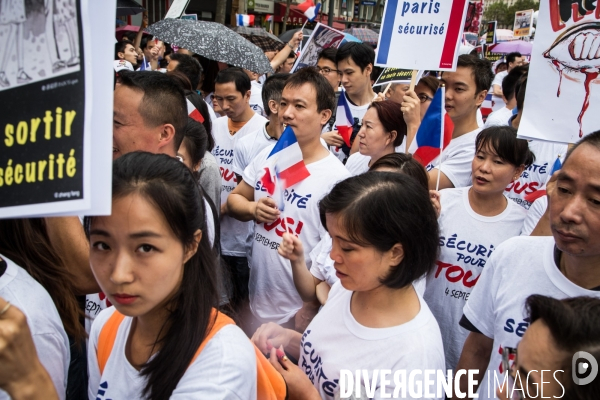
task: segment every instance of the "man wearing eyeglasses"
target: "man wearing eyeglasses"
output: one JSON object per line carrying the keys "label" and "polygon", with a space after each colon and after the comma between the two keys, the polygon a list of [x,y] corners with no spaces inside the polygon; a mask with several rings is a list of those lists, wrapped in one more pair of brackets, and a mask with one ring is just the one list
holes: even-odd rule
{"label": "man wearing eyeglasses", "polygon": [[[524,309],[525,301],[532,293],[560,299],[582,296],[600,298],[600,162],[600,130],[586,136],[568,153],[562,168],[557,173],[555,186],[548,186],[549,218],[552,236],[524,237],[511,238],[495,249],[485,266],[464,308],[460,325],[470,332],[464,345],[457,369],[471,369],[481,371],[475,379],[479,381],[479,399],[492,399],[496,390],[494,378],[504,371],[501,367],[503,349],[517,346],[532,322]],[[467,379],[461,381],[461,388],[466,389]]]}

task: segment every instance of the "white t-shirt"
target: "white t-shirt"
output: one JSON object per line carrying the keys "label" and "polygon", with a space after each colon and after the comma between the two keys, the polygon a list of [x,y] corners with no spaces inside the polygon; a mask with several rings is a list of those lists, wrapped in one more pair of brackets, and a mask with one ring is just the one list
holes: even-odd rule
{"label": "white t-shirt", "polygon": [[[283,214],[285,222],[280,218],[272,223],[255,223],[249,284],[250,304],[253,314],[262,320],[283,323],[292,318],[301,307],[303,303],[294,285],[290,262],[279,255],[277,251],[283,234],[288,230],[299,236],[303,244],[308,268],[310,268],[309,251],[314,248],[326,232],[320,221],[318,203],[331,189],[335,184],[349,176],[343,164],[330,153],[327,157],[307,165],[310,176],[284,191],[285,203]],[[244,171],[243,180],[254,189],[254,200],[269,196],[259,180],[263,177],[267,158],[273,146],[269,146],[260,153]]]}
{"label": "white t-shirt", "polygon": [[535,228],[543,215],[546,211],[548,204],[548,199],[546,195],[540,197],[532,203],[528,211],[526,216],[521,234],[523,236],[529,236]]}
{"label": "white t-shirt", "polygon": [[267,121],[261,128],[242,137],[235,145],[234,154],[233,169],[236,174],[242,176],[245,169],[250,163],[264,148],[277,142],[277,139],[272,137],[267,133],[266,128],[269,122]]}
{"label": "white t-shirt", "polygon": [[[401,325],[387,328],[371,328],[361,325],[353,316],[350,310],[350,303],[353,292],[347,290],[338,282],[331,289],[327,302],[306,329],[301,339],[299,366],[311,380],[323,399],[333,399],[340,389],[338,385],[341,369],[348,369],[353,372],[359,369],[366,370],[371,374],[374,369],[388,369],[392,371],[405,370],[407,375],[414,369],[424,369],[445,370],[443,347],[439,326],[426,304],[420,296],[420,312],[411,320]],[[382,399],[381,388],[377,385],[374,399]],[[394,386],[388,386],[384,392],[391,395]]]}
{"label": "white t-shirt", "polygon": [[[347,96],[345,91],[340,92],[340,96],[346,96],[347,103],[351,112],[353,118],[358,119],[358,124],[362,124],[362,120],[371,103],[360,106],[353,104]],[[331,145],[330,151],[343,162],[348,158],[342,150],[341,147],[336,149],[337,148]],[[338,115],[336,113],[336,120],[332,129],[336,130],[337,123],[337,119]],[[374,98],[378,97],[376,94]]]}
{"label": "white t-shirt", "polygon": [[477,122],[479,128],[483,128],[484,126],[483,116],[481,111],[481,107],[479,107],[476,114]]}
{"label": "white t-shirt", "polygon": [[[52,299],[46,290],[22,268],[4,256],[0,255],[7,265],[5,272],[0,277],[0,296],[25,314],[39,360],[47,371],[56,389],[59,399],[65,399],[66,393],[68,372],[70,361],[70,350],[69,341],[57,310]],[[0,389],[0,400],[6,400],[11,399],[6,392]]]}
{"label": "white t-shirt", "polygon": [[490,255],[499,244],[511,237],[518,236],[521,231],[526,212],[512,201],[507,200],[507,206],[503,212],[493,217],[488,217],[477,214],[470,205],[468,195],[470,187],[441,190],[441,214],[438,220],[440,228],[440,250],[435,269],[428,274],[424,298],[439,323],[444,343],[446,364],[447,369],[455,370],[465,341],[468,334],[467,330],[458,325],[463,313],[463,307],[487,262]]}
{"label": "white t-shirt", "polygon": [[554,260],[554,251],[555,243],[553,237],[519,237],[509,239],[497,248],[490,259],[468,301],[464,308],[464,315],[484,335],[493,339],[493,346],[489,365],[485,376],[478,391],[480,399],[495,399],[494,371],[501,384],[503,377],[501,371],[501,349],[505,347],[516,348],[529,324],[524,306],[528,296],[538,294],[560,299],[581,296],[588,296],[600,298],[600,292],[584,289],[571,282],[561,273]]}
{"label": "white t-shirt", "polygon": [[262,84],[254,80],[251,83],[251,93],[249,102],[250,106],[254,111],[256,113],[261,116],[266,117],[263,106],[262,93]]}
{"label": "white t-shirt", "polygon": [[[493,111],[496,111],[506,106],[506,104],[501,96],[492,95],[492,99],[493,103],[493,108],[492,106]],[[499,85],[501,90],[502,86],[502,82],[504,78],[508,75],[508,71],[502,71],[498,73],[497,73],[494,78],[491,89],[493,91],[494,84],[495,85]]]}
{"label": "white t-shirt", "polygon": [[526,209],[529,209],[531,203],[525,199],[526,197],[538,190],[545,188],[547,182],[550,178],[550,173],[557,158],[560,154],[561,161],[564,161],[567,151],[567,145],[558,143],[548,142],[535,140],[529,142],[529,147],[535,156],[535,162],[522,173],[518,180],[511,183],[505,190],[505,195]]}
{"label": "white t-shirt", "polygon": [[426,167],[427,172],[435,168],[439,168],[441,157],[441,170],[453,184],[455,188],[471,186],[472,182],[471,176],[472,168],[472,162],[475,155],[475,144],[476,138],[481,129],[476,129],[451,140],[449,145],[443,150],[442,154]]}
{"label": "white t-shirt", "polygon": [[509,119],[513,116],[512,111],[506,107],[502,107],[502,108],[491,113],[488,117],[485,123],[484,127],[486,128],[494,126],[509,126]]}
{"label": "white t-shirt", "polygon": [[[229,117],[219,117],[213,127],[213,133],[215,141],[215,147],[212,152],[218,163],[221,173],[221,203],[216,206],[219,206],[225,203],[229,194],[237,185],[236,177],[233,169],[234,149],[237,141],[246,135],[261,128],[267,121],[264,117],[256,114],[236,133],[232,136],[229,132],[228,123]],[[247,257],[247,251],[250,247],[251,235],[251,222],[241,222],[227,215],[221,216],[221,250],[223,255],[242,257]]]}
{"label": "white t-shirt", "polygon": [[[187,369],[174,390],[171,399],[229,399],[233,400],[256,399],[257,388],[256,359],[254,348],[241,329],[234,325],[229,325],[220,329],[206,345],[200,354]],[[101,329],[116,309],[112,307],[101,312],[94,322],[89,340],[88,359],[88,369],[89,373],[88,394],[89,399],[139,399],[147,380],[130,364],[125,355],[125,348],[131,330],[132,317],[125,317],[119,326],[113,347],[102,374],[100,374],[97,357],[98,339]]]}

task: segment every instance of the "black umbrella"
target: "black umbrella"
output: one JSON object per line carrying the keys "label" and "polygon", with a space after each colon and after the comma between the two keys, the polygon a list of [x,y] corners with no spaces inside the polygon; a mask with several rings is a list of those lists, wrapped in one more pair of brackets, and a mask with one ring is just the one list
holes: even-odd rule
{"label": "black umbrella", "polygon": [[[294,34],[300,30],[300,28],[289,30],[288,30],[279,36],[279,39],[285,43],[289,43],[292,38]],[[309,38],[313,31],[314,30],[304,28],[303,31],[303,38],[302,47],[304,47]]]}
{"label": "black umbrella", "polygon": [[134,15],[145,11],[145,8],[135,1],[133,0],[117,0],[117,10],[116,15],[120,16],[127,15]]}
{"label": "black umbrella", "polygon": [[145,30],[152,35],[165,42],[187,49],[207,58],[246,69],[261,74],[273,72],[269,61],[261,49],[232,30],[219,23],[212,22],[174,19],[165,19],[150,26]]}

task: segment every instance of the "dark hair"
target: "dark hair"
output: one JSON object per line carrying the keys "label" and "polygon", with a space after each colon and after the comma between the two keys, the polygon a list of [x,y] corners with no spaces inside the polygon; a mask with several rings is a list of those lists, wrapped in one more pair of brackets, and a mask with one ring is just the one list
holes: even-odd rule
{"label": "dark hair", "polygon": [[527,80],[528,78],[528,74],[525,74],[520,77],[515,86],[515,91],[517,103],[517,111],[521,111],[523,110],[526,91]]}
{"label": "dark hair", "polygon": [[296,59],[296,53],[292,51],[292,52],[289,53],[287,59]]}
{"label": "dark hair", "polygon": [[149,42],[152,42],[150,41],[154,40],[154,36],[150,35],[146,35],[142,37],[140,44],[140,48],[144,51],[147,47]]}
{"label": "dark hair", "polygon": [[522,66],[518,66],[512,69],[502,81],[502,92],[505,98],[510,102],[515,96],[515,89],[518,82],[521,77],[528,72],[528,65],[524,65]]}
{"label": "dark hair", "polygon": [[463,54],[458,57],[457,67],[471,68],[476,86],[476,94],[489,89],[493,80],[494,75],[491,69],[491,64],[489,60],[485,59],[481,59],[473,55],[467,55]]}
{"label": "dark hair", "polygon": [[233,82],[237,91],[244,95],[251,90],[251,83],[250,79],[247,75],[242,68],[234,67],[229,67],[218,72],[215,81],[216,84],[224,84]]}
{"label": "dark hair", "polygon": [[423,77],[419,80],[418,84],[422,84],[426,86],[427,88],[431,90],[431,92],[435,94],[438,89],[440,85],[440,82],[438,78],[434,76],[429,75]]}
{"label": "dark hair", "polygon": [[195,91],[199,84],[202,71],[202,67],[198,61],[192,57],[188,55],[179,53],[171,54],[171,61],[175,61],[179,63],[175,68],[175,70],[183,73],[187,76],[190,81],[192,88],[191,90]]}
{"label": "dark hair", "polygon": [[418,161],[413,158],[411,154],[399,153],[392,153],[383,156],[373,163],[369,169],[369,171],[376,171],[381,168],[389,168],[405,174],[414,178],[424,189],[429,190],[428,177],[426,170]]}
{"label": "dark hair", "polygon": [[68,269],[60,255],[56,252],[51,243],[47,232],[45,220],[41,218],[30,218],[28,219],[0,219],[0,253],[7,257],[28,272],[50,295],[58,312],[66,332],[75,343],[79,343],[86,338],[86,332],[80,321],[84,316],[76,297],[75,278]]}
{"label": "dark hair", "polygon": [[581,145],[586,144],[593,146],[600,151],[600,130],[598,130],[586,135],[581,139],[574,145],[569,149],[565,157],[563,164],[568,160],[573,152]]}
{"label": "dark hair", "polygon": [[137,36],[138,32],[128,31],[126,31],[123,35],[123,39],[121,40],[127,40],[131,42],[132,43],[134,42]]}
{"label": "dark hair", "polygon": [[142,91],[144,95],[138,111],[147,125],[154,127],[163,124],[172,124],[175,129],[174,145],[176,151],[181,143],[187,121],[187,106],[183,90],[168,76],[160,72],[152,71],[141,71],[133,72],[124,70],[119,73],[120,81],[121,85],[128,87],[134,90]]}
{"label": "dark hair", "polygon": [[[204,203],[196,180],[189,169],[182,163],[176,159],[164,154],[155,154],[144,152],[131,152],[113,161],[112,200],[138,193],[157,208],[164,216],[174,234],[185,248],[195,245],[194,234],[199,228],[203,233],[197,252],[185,263],[181,284],[166,308],[169,314],[161,330],[165,332],[161,339],[157,338],[153,346],[160,346],[159,351],[142,366],[141,374],[147,378],[147,383],[142,396],[152,399],[162,399],[169,398],[185,372],[213,322],[212,310],[218,306],[218,294],[216,282],[216,259],[210,247],[206,226]],[[86,232],[89,238],[90,227],[96,217],[88,217],[85,222]]]}
{"label": "dark hair", "polygon": [[369,108],[375,108],[379,119],[384,128],[387,132],[396,131],[397,133],[396,137],[393,143],[394,147],[401,145],[407,134],[407,126],[403,118],[403,114],[399,112],[397,103],[389,101],[383,101],[379,102],[372,102]]}
{"label": "dark hair", "polygon": [[517,130],[510,126],[493,126],[484,129],[477,135],[476,142],[476,151],[489,147],[492,150],[502,159],[516,167],[523,165],[527,168],[535,161],[535,156],[529,148],[527,140],[517,138]]}
{"label": "dark hair", "polygon": [[192,57],[199,61],[203,69],[203,73],[204,77],[201,88],[202,91],[207,94],[214,92],[215,87],[214,86],[216,77],[219,71],[219,67],[217,61],[211,60],[199,55],[195,54]]}
{"label": "dark hair", "polygon": [[501,62],[497,64],[495,69],[496,73],[500,67],[503,66],[507,68],[508,66],[509,65],[505,62]]}
{"label": "dark hair", "polygon": [[284,87],[297,88],[308,83],[315,89],[316,95],[316,99],[317,111],[320,112],[324,110],[333,110],[336,105],[336,99],[333,89],[327,80],[318,71],[315,67],[305,67],[291,75],[289,77]]}
{"label": "dark hair", "polygon": [[333,47],[328,47],[330,48],[323,49],[318,55],[318,59],[317,61],[321,59],[322,58],[326,59],[334,63],[335,64],[337,64],[336,58],[337,52],[337,48]]}
{"label": "dark hair", "polygon": [[[188,118],[188,122],[186,128],[184,138],[182,143],[190,157],[192,166],[195,166],[199,164],[203,158],[207,150],[208,144],[208,135],[203,125],[191,118]],[[198,180],[200,174],[196,171],[192,171]]]}
{"label": "dark hair", "polygon": [[352,42],[346,42],[337,49],[336,60],[336,64],[342,61],[350,58],[355,64],[359,66],[362,72],[369,64],[373,65],[375,60],[375,53],[372,47],[364,43]]}
{"label": "dark hair", "polygon": [[429,198],[429,192],[414,179],[404,174],[384,172],[368,172],[339,182],[319,203],[320,219],[326,229],[326,214],[337,214],[338,221],[352,241],[361,246],[370,246],[382,252],[389,251],[397,242],[403,245],[404,257],[398,266],[380,282],[389,288],[403,288],[425,275],[432,269],[437,258],[439,233],[436,214]]}
{"label": "dark hair", "polygon": [[522,57],[522,54],[519,52],[511,52],[506,56],[506,60],[507,66],[511,63],[514,63],[516,58],[518,57]]}
{"label": "dark hair", "polygon": [[541,295],[530,295],[526,301],[526,307],[531,323],[540,320],[546,325],[553,339],[553,347],[564,353],[560,368],[564,370],[564,375],[566,379],[562,382],[565,387],[564,399],[588,400],[597,399],[600,392],[600,379],[594,379],[590,384],[584,385],[573,384],[570,378],[572,374],[572,361],[574,354],[580,351],[584,351],[591,354],[596,360],[600,359],[600,299],[592,297],[576,297],[560,300]]}
{"label": "dark hair", "polygon": [[271,116],[271,112],[268,104],[270,100],[274,100],[278,104],[280,101],[282,92],[287,80],[290,76],[290,74],[285,73],[279,73],[268,77],[263,84],[261,96],[262,96],[263,106],[264,111],[267,116]]}
{"label": "dark hair", "polygon": [[115,60],[119,60],[120,58],[118,54],[119,53],[124,53],[127,46],[127,45],[131,45],[133,48],[133,44],[131,42],[127,41],[120,41],[115,44]]}

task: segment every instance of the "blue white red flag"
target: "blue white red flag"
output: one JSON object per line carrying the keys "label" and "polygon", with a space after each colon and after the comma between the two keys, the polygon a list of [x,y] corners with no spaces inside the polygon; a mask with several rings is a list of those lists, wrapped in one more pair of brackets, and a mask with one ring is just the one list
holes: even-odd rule
{"label": "blue white red flag", "polygon": [[188,116],[200,123],[204,123],[204,118],[202,115],[189,99],[186,98]]}
{"label": "blue white red flag", "polygon": [[312,0],[306,0],[306,1],[298,5],[297,8],[304,13],[304,14],[307,18],[309,22],[313,22],[315,20],[319,13],[321,5],[321,3],[314,4]]}
{"label": "blue white red flag", "polygon": [[272,22],[273,20],[273,15],[266,15],[265,20],[268,22]]}
{"label": "blue white red flag", "polygon": [[418,161],[425,167],[439,157],[443,149],[451,142],[454,126],[452,121],[445,110],[445,87],[440,87],[436,92],[416,134],[415,138],[410,146],[409,151],[417,161]]}
{"label": "blue white red flag", "polygon": [[485,122],[490,113],[491,114],[493,110],[494,103],[491,91],[489,91],[486,96],[481,106],[481,110],[482,116]]}
{"label": "blue white red flag", "polygon": [[345,91],[340,94],[338,101],[336,117],[336,127],[339,133],[348,147],[351,147],[350,141],[353,129],[353,119],[352,114],[347,101]]}
{"label": "blue white red flag", "polygon": [[237,26],[253,26],[254,24],[254,15],[236,14],[236,20]]}
{"label": "blue white red flag", "polygon": [[311,175],[305,165],[303,159],[303,155],[292,128],[289,125],[284,131],[276,144],[270,153],[267,159],[268,164],[265,168],[265,174],[261,179],[262,185],[271,196],[275,191],[276,183],[281,185],[280,190],[284,190],[298,183]]}

